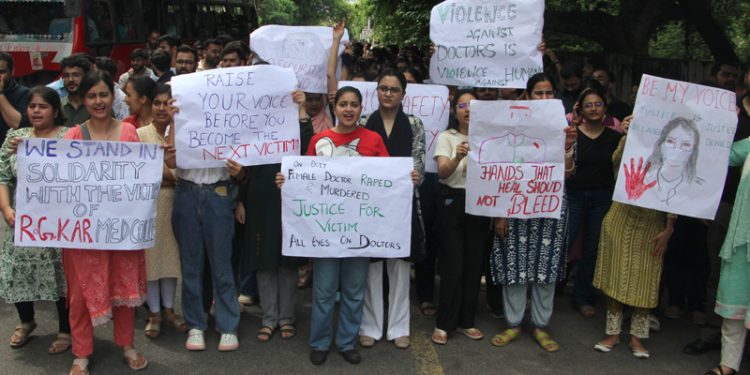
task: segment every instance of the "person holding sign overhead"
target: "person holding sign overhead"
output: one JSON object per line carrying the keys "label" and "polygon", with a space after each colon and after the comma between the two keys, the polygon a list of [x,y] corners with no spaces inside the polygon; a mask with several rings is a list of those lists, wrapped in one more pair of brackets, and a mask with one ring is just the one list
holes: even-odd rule
{"label": "person holding sign overhead", "polygon": [[59,329],[58,334],[48,351],[51,355],[65,352],[71,346],[70,327],[66,302],[66,288],[60,249],[54,248],[31,248],[14,246],[15,204],[15,192],[17,180],[17,157],[11,144],[18,138],[51,138],[62,139],[68,129],[64,125],[65,120],[62,113],[60,98],[53,89],[42,86],[37,86],[30,90],[26,113],[32,126],[13,130],[8,133],[0,153],[0,205],[6,224],[4,231],[3,245],[0,251],[0,297],[10,303],[14,303],[21,322],[15,329],[10,341],[10,346],[16,348],[25,345],[37,325],[34,319],[34,301],[43,300],[56,301]]}
{"label": "person holding sign overhead", "polygon": [[568,196],[570,245],[575,241],[575,235],[585,222],[582,258],[578,263],[572,305],[586,318],[592,318],[595,314],[592,283],[602,222],[611,204],[615,179],[612,155],[616,149],[622,135],[602,123],[606,115],[607,104],[606,96],[602,91],[592,88],[586,88],[580,95],[575,105],[576,118],[572,124],[577,127],[578,134],[574,154],[576,166],[575,174],[566,181],[566,188]]}
{"label": "person holding sign overhead", "polygon": [[441,204],[439,208],[439,223],[441,246],[438,257],[439,261],[440,287],[437,320],[432,336],[432,341],[442,345],[448,342],[448,332],[457,331],[474,340],[480,340],[485,336],[475,325],[475,316],[478,299],[483,262],[483,257],[486,253],[490,222],[489,218],[465,214],[465,194],[468,147],[468,137],[470,114],[470,101],[478,99],[471,90],[461,90],[456,93],[453,100],[454,113],[448,129],[438,135],[434,159],[437,161],[441,187]]}
{"label": "person holding sign overhead", "polygon": [[[491,343],[495,346],[504,346],[517,339],[521,332],[521,325],[527,302],[527,291],[531,288],[531,319],[533,327],[533,335],[538,344],[547,352],[555,352],[559,350],[559,344],[552,339],[546,329],[553,311],[554,294],[556,283],[564,279],[566,275],[567,250],[568,246],[568,224],[567,201],[563,195],[560,219],[543,218],[527,219],[517,219],[495,218],[494,223],[496,233],[490,258],[490,268],[494,282],[503,285],[503,308],[508,328],[492,338]],[[555,87],[553,81],[543,73],[538,73],[530,78],[527,84],[526,95],[529,100],[554,99]],[[573,158],[573,145],[578,134],[574,127],[567,127],[566,132],[565,154],[566,177],[570,177],[575,169]]]}
{"label": "person holding sign overhead", "polygon": [[[392,340],[397,348],[404,349],[409,346],[409,305],[410,263],[403,259],[388,259],[370,263],[367,289],[365,293],[364,313],[360,330],[360,345],[364,347],[372,347],[383,335],[384,314],[383,289],[383,267],[385,262],[389,284],[387,340]],[[390,156],[411,157],[414,161],[414,167],[421,179],[425,168],[425,135],[424,126],[418,117],[404,113],[401,103],[406,91],[406,79],[402,73],[391,69],[385,69],[377,79],[377,87],[379,107],[377,111],[363,117],[359,122],[367,128],[379,134],[384,141]],[[418,195],[414,196],[417,211],[412,213],[422,226],[417,202]],[[413,254],[419,250],[412,248]],[[412,232],[412,236],[418,235]]]}
{"label": "person holding sign overhead", "polygon": [[[122,347],[124,359],[131,369],[138,370],[145,368],[149,362],[134,347],[135,307],[140,306],[146,299],[147,280],[146,276],[145,255],[143,250],[127,251],[115,251],[72,249],[63,249],[63,263],[67,280],[73,350],[75,357],[70,374],[88,374],[89,358],[93,352],[94,335],[93,328],[114,319],[114,340],[117,345]],[[106,141],[140,142],[134,126],[119,121],[111,117],[114,94],[113,81],[107,72],[97,71],[87,74],[81,82],[80,91],[83,96],[83,102],[90,116],[89,120],[69,130],[64,139]]]}
{"label": "person holding sign overhead", "polygon": [[[362,320],[363,307],[369,263],[369,258],[315,258],[313,265],[313,292],[310,345],[312,349],[309,360],[314,364],[319,365],[325,363],[332,339],[331,332],[336,293],[340,290],[341,296],[336,343],[337,349],[348,363],[357,364],[361,362],[361,356],[355,348],[355,344]],[[307,150],[307,155],[314,156],[347,157],[370,156],[390,156],[381,137],[376,133],[359,126],[357,122],[361,116],[362,106],[362,96],[358,89],[347,86],[337,90],[334,100],[334,109],[337,120],[336,126],[313,136]],[[283,173],[276,173],[276,184],[280,189],[285,180]]]}

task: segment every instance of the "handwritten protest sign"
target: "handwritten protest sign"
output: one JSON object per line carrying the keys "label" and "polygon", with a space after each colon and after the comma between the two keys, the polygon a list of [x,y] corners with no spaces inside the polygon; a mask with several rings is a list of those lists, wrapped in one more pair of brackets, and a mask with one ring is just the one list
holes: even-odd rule
{"label": "handwritten protest sign", "polygon": [[466,212],[479,216],[514,218],[559,218],[562,205],[565,169],[564,162],[565,134],[563,130],[567,125],[563,104],[558,100],[506,101],[482,101],[472,100],[469,133],[469,145],[470,149],[467,170],[466,201]]}
{"label": "handwritten protest sign", "polygon": [[634,112],[618,174],[613,200],[624,203],[687,216],[712,220],[718,207],[727,171],[728,158],[737,124],[735,93],[722,89],[644,75],[640,84]]}
{"label": "handwritten protest sign", "polygon": [[[414,115],[420,118],[425,128],[426,172],[437,173],[437,165],[433,158],[436,145],[435,141],[439,133],[447,128],[450,115],[450,103],[448,98],[449,94],[447,87],[442,85],[414,84],[407,84],[406,93],[402,102],[402,106],[405,113]],[[363,94],[362,113],[367,114],[374,112],[379,107],[377,87],[377,82],[347,81],[340,81],[338,87],[351,86],[357,88]]]}
{"label": "handwritten protest sign", "polygon": [[176,159],[179,169],[224,167],[227,159],[232,159],[243,165],[255,165],[279,163],[283,155],[300,155],[299,115],[298,107],[293,101],[291,94],[296,87],[296,78],[290,69],[267,65],[259,65],[209,70],[172,77],[172,93],[181,111],[175,115],[176,131],[175,135]]}
{"label": "handwritten protest sign", "polygon": [[430,20],[430,38],[435,45],[435,51],[430,62],[430,76],[433,82],[459,86],[524,88],[529,77],[543,71],[542,55],[538,48],[542,38],[544,0],[505,0],[497,1],[475,0],[444,1],[432,8]]}
{"label": "handwritten protest sign", "polygon": [[16,246],[69,248],[111,250],[138,250],[153,247],[155,234],[156,201],[160,190],[163,168],[163,151],[157,144],[87,141],[76,141],[31,138],[18,145],[18,184],[16,192],[16,220],[14,242]]}
{"label": "handwritten protest sign", "polygon": [[413,168],[412,158],[349,157],[299,157],[284,157],[281,170],[286,179],[282,189],[282,201],[283,255],[307,257],[367,257],[396,258],[409,256],[411,243],[411,214],[413,190],[410,173]]}
{"label": "handwritten protest sign", "polygon": [[[250,43],[251,47],[261,59],[273,65],[291,68],[296,73],[300,89],[306,92],[327,94],[327,64],[328,56],[332,43],[332,28],[321,26],[293,26],[265,25],[252,32],[250,36]],[[346,29],[340,44],[338,53],[340,57],[349,39]]]}

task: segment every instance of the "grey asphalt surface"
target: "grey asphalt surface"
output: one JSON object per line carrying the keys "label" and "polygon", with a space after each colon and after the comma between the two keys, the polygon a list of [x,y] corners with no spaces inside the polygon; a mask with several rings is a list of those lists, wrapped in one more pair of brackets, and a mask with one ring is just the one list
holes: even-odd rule
{"label": "grey asphalt surface", "polygon": [[[558,296],[549,332],[562,345],[558,353],[545,353],[537,346],[528,328],[520,339],[503,348],[491,347],[489,338],[505,327],[503,320],[492,317],[484,307],[484,292],[480,298],[477,325],[488,336],[478,342],[452,333],[446,346],[436,346],[429,341],[434,320],[420,315],[416,306],[412,307],[411,335],[412,346],[406,350],[396,349],[392,344],[381,341],[372,349],[360,349],[363,359],[360,365],[350,365],[332,350],[325,365],[315,366],[309,362],[307,340],[309,333],[310,300],[311,292],[309,288],[298,294],[298,336],[285,341],[276,333],[269,343],[260,343],[254,338],[260,323],[260,309],[254,306],[243,313],[239,333],[241,346],[236,352],[221,353],[216,350],[218,335],[210,328],[207,335],[208,350],[204,352],[188,352],[183,348],[185,336],[165,326],[161,337],[152,341],[143,335],[144,309],[137,311],[136,347],[148,358],[149,366],[140,374],[236,374],[240,373],[267,374],[361,374],[471,374],[475,373],[534,374],[702,374],[718,362],[720,353],[716,351],[697,356],[681,354],[681,348],[698,336],[699,329],[686,318],[675,320],[662,319],[662,330],[646,342],[652,359],[640,360],[633,357],[627,345],[627,336],[623,335],[621,344],[607,355],[593,351],[593,344],[603,337],[604,325],[603,307],[599,306],[595,319],[586,320],[570,308],[568,296]],[[66,374],[73,358],[70,352],[54,356],[45,353],[54,336],[57,326],[54,304],[50,302],[37,303],[37,321],[39,325],[26,347],[12,350],[6,343],[18,321],[14,306],[0,303],[0,374]],[[93,374],[133,374],[121,360],[121,351],[112,341],[112,323],[96,328],[95,352],[90,367]]]}

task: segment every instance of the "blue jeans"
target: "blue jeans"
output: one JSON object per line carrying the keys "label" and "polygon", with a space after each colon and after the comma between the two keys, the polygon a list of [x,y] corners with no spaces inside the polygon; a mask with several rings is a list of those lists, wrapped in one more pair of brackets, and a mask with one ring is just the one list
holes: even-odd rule
{"label": "blue jeans", "polygon": [[182,289],[182,308],[188,327],[205,331],[207,327],[206,316],[202,306],[204,260],[208,258],[211,274],[216,311],[216,329],[221,333],[235,333],[239,324],[240,311],[231,260],[234,223],[231,198],[227,195],[221,195],[216,192],[217,186],[226,188],[226,183],[210,185],[199,185],[181,180],[176,185],[172,220],[173,230],[179,245],[183,280]]}
{"label": "blue jeans", "polygon": [[331,330],[336,293],[340,288],[341,294],[338,325],[335,341],[338,351],[346,351],[354,349],[362,318],[365,291],[370,258],[316,258],[313,262],[313,301],[311,323],[311,334],[309,343],[313,350],[326,351],[330,348],[332,332]]}
{"label": "blue jeans", "polygon": [[578,307],[593,304],[593,296],[594,292],[592,283],[595,268],[602,222],[612,202],[612,191],[608,189],[596,190],[571,190],[566,191],[568,195],[570,246],[574,243],[579,230],[583,224],[584,237],[582,248],[582,258],[578,263],[573,295],[573,306]]}
{"label": "blue jeans", "polygon": [[257,276],[257,271],[250,271],[245,274],[240,274],[240,293],[244,295],[250,296],[257,299],[259,295],[258,289]]}

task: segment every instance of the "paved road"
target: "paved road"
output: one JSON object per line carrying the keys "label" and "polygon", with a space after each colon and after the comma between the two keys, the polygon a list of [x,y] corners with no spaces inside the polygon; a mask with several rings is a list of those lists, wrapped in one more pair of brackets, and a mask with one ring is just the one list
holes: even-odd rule
{"label": "paved road", "polygon": [[[550,332],[563,347],[558,353],[549,354],[542,351],[527,332],[517,341],[505,348],[496,348],[490,345],[488,338],[476,342],[462,336],[451,335],[448,345],[439,347],[429,341],[433,320],[422,316],[413,308],[412,345],[409,350],[398,350],[391,343],[379,342],[374,348],[360,350],[364,361],[358,366],[349,365],[337,353],[331,353],[325,365],[317,367],[309,363],[307,339],[309,333],[310,289],[300,292],[297,310],[299,335],[291,340],[281,340],[277,333],[269,343],[259,343],[254,337],[260,323],[260,310],[255,307],[244,313],[239,331],[241,343],[240,350],[230,353],[219,353],[216,349],[218,338],[213,331],[207,337],[208,351],[193,354],[183,349],[185,336],[168,329],[157,340],[148,340],[143,334],[143,311],[139,311],[135,344],[148,358],[150,365],[142,374],[233,374],[237,373],[284,374],[326,373],[331,374],[367,373],[372,374],[452,374],[475,373],[530,374],[701,374],[719,360],[719,352],[714,352],[699,356],[681,355],[680,348],[696,336],[698,329],[686,320],[664,320],[662,332],[654,334],[647,344],[653,357],[647,361],[633,358],[626,344],[619,345],[611,354],[593,352],[592,346],[603,334],[604,324],[603,313],[592,320],[585,320],[568,307],[567,297],[557,299]],[[4,343],[17,323],[17,315],[12,305],[0,304],[0,374],[66,374],[72,359],[71,353],[54,356],[46,355],[46,348],[53,339],[56,327],[53,303],[40,303],[36,317],[39,325],[31,341],[22,349],[12,349]],[[112,323],[96,329],[95,353],[91,366],[92,374],[133,374],[121,361],[119,348],[112,343]],[[504,328],[504,322],[492,317],[481,307],[477,325],[489,336]]]}

